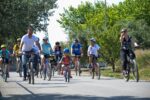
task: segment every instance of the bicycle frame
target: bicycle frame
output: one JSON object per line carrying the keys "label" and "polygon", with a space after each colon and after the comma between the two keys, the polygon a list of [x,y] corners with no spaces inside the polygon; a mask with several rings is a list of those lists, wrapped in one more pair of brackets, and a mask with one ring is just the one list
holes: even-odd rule
{"label": "bicycle frame", "polygon": [[26,56],[28,59],[27,64],[26,62],[27,67],[27,71],[28,75],[27,75],[29,80],[29,84],[31,84],[31,80],[33,85],[34,83],[34,71],[35,73],[33,66],[33,61],[34,53],[32,52],[24,52],[23,55],[27,55]]}
{"label": "bicycle frame", "polygon": [[8,64],[6,64],[6,59],[4,58],[2,58],[3,60],[1,68],[2,68],[2,76],[5,82],[7,82],[8,74],[9,76]]}

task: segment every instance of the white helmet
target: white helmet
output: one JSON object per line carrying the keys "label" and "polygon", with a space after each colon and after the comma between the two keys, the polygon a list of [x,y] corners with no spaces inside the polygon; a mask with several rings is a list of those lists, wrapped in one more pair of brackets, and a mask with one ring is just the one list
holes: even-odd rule
{"label": "white helmet", "polygon": [[91,38],[90,41],[96,42],[95,38]]}
{"label": "white helmet", "polygon": [[46,36],[42,38],[44,39],[42,40],[48,40],[48,37]]}

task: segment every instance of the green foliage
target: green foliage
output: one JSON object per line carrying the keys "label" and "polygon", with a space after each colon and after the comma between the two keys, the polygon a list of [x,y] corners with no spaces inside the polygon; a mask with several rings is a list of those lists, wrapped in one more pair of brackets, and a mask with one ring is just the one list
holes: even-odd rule
{"label": "green foliage", "polygon": [[113,71],[115,70],[115,64],[119,57],[119,53],[120,45],[119,40],[120,34],[120,30],[125,27],[129,28],[129,33],[135,40],[137,42],[144,48],[149,48],[150,46],[149,31],[150,33],[149,25],[150,15],[149,10],[150,12],[150,7],[147,5],[150,5],[150,4],[149,0],[125,0],[125,1],[116,5],[109,6],[105,6],[104,2],[98,2],[94,4],[93,4],[86,2],[85,4],[83,3],[76,8],[70,7],[69,10],[65,10],[63,14],[59,14],[61,15],[61,19],[57,21],[63,26],[61,27],[65,28],[70,38],[70,41],[77,37],[81,40],[81,42],[84,46],[83,48],[86,55],[87,48],[89,43],[84,41],[88,41],[90,37],[92,37],[96,38],[98,44],[100,44],[102,49],[101,50],[102,56],[103,54],[103,59],[112,65]]}
{"label": "green foliage", "polygon": [[6,37],[10,36],[13,40],[25,34],[27,27],[30,24],[32,24],[34,28],[34,31],[47,31],[47,27],[48,23],[47,24],[48,18],[51,14],[52,16],[52,11],[49,10],[57,6],[55,4],[56,0],[1,0],[0,3],[0,24],[0,35],[1,35],[4,37],[0,39],[0,43],[3,41],[5,41]]}

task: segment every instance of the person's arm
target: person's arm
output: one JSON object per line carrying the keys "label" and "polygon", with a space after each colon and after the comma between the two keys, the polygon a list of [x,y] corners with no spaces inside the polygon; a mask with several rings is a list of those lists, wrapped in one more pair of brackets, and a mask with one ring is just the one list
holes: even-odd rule
{"label": "person's arm", "polygon": [[23,40],[20,44],[19,48],[19,52],[22,52],[22,48],[24,43]]}
{"label": "person's arm", "polygon": [[124,33],[121,33],[120,38],[120,40],[121,46],[124,38]]}
{"label": "person's arm", "polygon": [[37,45],[41,53],[41,47],[39,41],[36,41],[36,45]]}
{"label": "person's arm", "polygon": [[73,55],[73,43],[71,46],[71,55]]}

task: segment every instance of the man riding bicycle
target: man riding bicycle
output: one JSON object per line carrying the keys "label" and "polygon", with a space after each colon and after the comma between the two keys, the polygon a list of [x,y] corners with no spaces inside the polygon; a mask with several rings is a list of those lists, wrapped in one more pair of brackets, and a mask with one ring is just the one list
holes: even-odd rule
{"label": "man riding bicycle", "polygon": [[[80,57],[83,55],[82,51],[82,47],[78,40],[79,39],[75,39],[71,46],[71,55],[74,56],[73,61],[75,66],[75,69],[78,69],[76,67],[80,67],[81,66],[77,66],[76,63],[77,58],[80,62]],[[80,72],[78,73],[81,73],[81,69]]]}
{"label": "man riding bicycle", "polygon": [[[34,44],[35,43],[39,48],[41,52],[41,48],[40,45],[38,41],[38,36],[37,38],[34,34],[33,36],[33,27],[31,26],[29,26],[27,32],[28,33],[24,35],[21,40],[20,48],[20,52],[24,54],[22,56],[23,70],[24,75],[23,79],[25,82],[27,75],[27,68],[26,64],[27,62],[30,58],[30,56],[26,55],[30,53],[30,54],[34,52],[33,48]],[[37,63],[35,63],[36,58],[34,56],[33,58],[33,66],[36,71],[36,69]]]}
{"label": "man riding bicycle", "polygon": [[130,52],[131,53],[133,58],[135,58],[135,55],[133,51],[133,43],[132,39],[128,34],[128,32],[126,28],[125,28],[121,30],[120,43],[121,41],[121,51],[120,52],[122,63],[123,75],[127,75],[127,70],[126,72],[127,68],[127,55],[128,57]]}
{"label": "man riding bicycle", "polygon": [[[100,47],[97,43],[96,45],[96,40],[93,38],[91,38],[90,41],[90,45],[89,45],[87,53],[88,53],[89,61],[89,68],[93,68],[92,67],[93,60],[97,60],[98,56],[98,50],[100,50]],[[97,65],[96,67],[98,67]]]}
{"label": "man riding bicycle", "polygon": [[62,47],[61,47],[59,42],[56,42],[54,48],[54,52],[56,57],[56,61],[59,62],[62,57]]}

